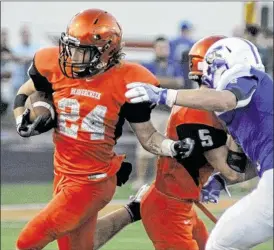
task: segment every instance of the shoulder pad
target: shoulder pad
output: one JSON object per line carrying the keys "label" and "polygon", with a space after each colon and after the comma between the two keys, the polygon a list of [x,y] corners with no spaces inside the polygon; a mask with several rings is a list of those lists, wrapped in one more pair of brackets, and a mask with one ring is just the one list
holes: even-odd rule
{"label": "shoulder pad", "polygon": [[59,51],[58,47],[50,47],[46,48],[43,48],[37,51],[34,57],[34,62],[35,66],[41,75],[46,76],[50,73],[55,72],[59,72],[60,70],[58,60],[59,55]]}

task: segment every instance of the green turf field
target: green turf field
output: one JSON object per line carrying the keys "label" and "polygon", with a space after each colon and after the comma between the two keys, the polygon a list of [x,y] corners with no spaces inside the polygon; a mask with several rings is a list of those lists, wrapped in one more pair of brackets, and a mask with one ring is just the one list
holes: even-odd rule
{"label": "green turf field", "polygon": [[[21,184],[5,184],[1,185],[1,204],[17,204],[40,203],[47,203],[51,199],[52,193],[52,183],[41,183],[37,184],[31,183],[23,183]],[[130,187],[130,185],[126,185],[122,187],[117,187],[116,192],[114,199],[128,199],[129,196],[133,194],[133,192]]]}
{"label": "green turf field", "polygon": [[[40,203],[45,203],[51,198],[51,184],[25,184],[21,185],[1,185],[2,193],[1,191],[2,204],[17,204]],[[144,230],[141,221],[128,226],[107,244],[101,249],[106,250],[152,250],[153,247]],[[1,250],[14,250],[14,244],[19,233],[25,222],[13,220],[1,220]],[[127,186],[117,189],[116,199],[126,199],[133,192],[128,184]],[[273,250],[273,240],[254,248],[254,250]],[[209,230],[213,227],[213,223],[208,220],[205,216],[198,211],[200,216],[206,223]],[[56,243],[52,243],[45,248],[45,250],[57,250]],[[215,210],[213,214],[218,215],[221,211]]]}

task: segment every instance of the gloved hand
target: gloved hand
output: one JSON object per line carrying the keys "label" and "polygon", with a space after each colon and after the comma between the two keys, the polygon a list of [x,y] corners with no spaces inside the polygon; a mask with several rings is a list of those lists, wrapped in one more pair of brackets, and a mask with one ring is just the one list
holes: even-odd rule
{"label": "gloved hand", "polygon": [[133,223],[134,222],[140,220],[141,220],[140,207],[140,203],[143,197],[150,187],[148,184],[144,184],[138,191],[136,195],[132,196],[130,196],[130,202],[124,206],[127,210],[129,213],[131,217]]}
{"label": "gloved hand", "polygon": [[185,138],[184,140],[176,141],[174,144],[173,149],[175,153],[175,154],[174,158],[179,161],[190,156],[194,148],[195,142],[195,141],[190,138]]}
{"label": "gloved hand", "polygon": [[48,116],[38,116],[31,124],[29,117],[30,113],[30,109],[26,109],[23,114],[16,119],[16,128],[19,135],[23,137],[28,137],[38,135],[45,132],[49,130],[53,127],[53,121],[50,115]]}
{"label": "gloved hand", "polygon": [[207,203],[209,202],[214,203],[218,203],[220,194],[220,193],[223,189],[227,193],[230,198],[231,196],[231,195],[227,187],[226,181],[225,180],[221,175],[220,173],[216,173],[212,175],[211,175],[206,183],[203,187],[201,191],[201,201]]}
{"label": "gloved hand", "polygon": [[158,104],[163,104],[172,107],[175,102],[177,94],[176,90],[160,88],[150,84],[135,82],[136,83],[131,83],[126,86],[128,90],[125,94],[126,97],[129,98],[131,103],[150,102]]}
{"label": "gloved hand", "polygon": [[117,178],[117,186],[121,186],[120,187],[126,183],[127,182],[132,171],[132,164],[128,162],[122,162],[121,166],[119,170],[116,174]]}

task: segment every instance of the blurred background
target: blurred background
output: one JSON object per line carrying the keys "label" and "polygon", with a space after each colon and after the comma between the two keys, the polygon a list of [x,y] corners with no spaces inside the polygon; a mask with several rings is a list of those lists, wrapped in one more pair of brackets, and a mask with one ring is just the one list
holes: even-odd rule
{"label": "blurred background", "polygon": [[[89,8],[98,8],[106,10],[114,15],[122,26],[124,35],[126,59],[141,63],[158,77],[162,86],[169,88],[194,88],[198,87],[187,79],[188,71],[187,54],[193,43],[204,36],[215,35],[235,36],[247,38],[257,46],[268,74],[273,78],[273,2],[153,2],[6,2],[1,2],[1,205],[1,220],[5,222],[3,227],[4,242],[1,249],[12,250],[11,243],[16,237],[17,232],[22,226],[22,221],[28,219],[27,213],[16,205],[13,211],[21,211],[21,215],[11,212],[9,205],[13,204],[42,204],[48,201],[51,195],[51,183],[53,176],[53,149],[51,131],[36,137],[25,139],[17,135],[12,113],[14,97],[19,87],[28,79],[27,72],[36,50],[42,47],[58,45],[58,40],[61,32],[65,31],[67,23],[79,11]],[[123,135],[118,142],[115,149],[117,153],[126,153],[128,161],[132,162],[134,167],[129,184],[118,190],[115,198],[127,199],[130,194],[144,183],[153,181],[155,171],[154,163],[156,158],[140,147],[129,126],[125,123]],[[153,110],[152,121],[156,128],[163,133],[170,110],[165,108],[157,108]],[[257,179],[231,187],[232,192],[237,199],[253,188],[257,184]],[[138,247],[129,245],[124,249],[147,250],[150,243],[146,238],[144,247]],[[103,249],[123,249],[107,247]],[[259,249],[272,249],[268,246]],[[138,243],[142,241],[142,237],[138,238]],[[32,207],[40,208],[38,205]]]}
{"label": "blurred background", "polygon": [[[74,14],[83,9],[90,8],[99,8],[107,10],[115,16],[123,27],[125,46],[126,59],[141,63],[156,75],[160,80],[162,86],[170,88],[196,88],[194,84],[187,79],[188,69],[187,54],[193,43],[204,36],[218,34],[233,36],[245,37],[257,45],[268,73],[273,76],[273,2],[253,2],[199,3],[161,2],[157,3],[151,2],[92,2],[40,2],[2,2],[1,7],[1,139],[2,146],[1,169],[1,183],[9,182],[36,181],[50,181],[52,177],[52,153],[51,132],[34,138],[24,139],[17,136],[12,115],[13,99],[20,85],[28,79],[27,72],[36,50],[42,47],[57,45],[60,34],[65,29],[68,22]],[[133,188],[138,188],[143,182],[152,180],[154,176],[154,169],[151,164],[156,158],[141,148],[126,123],[124,130],[124,135],[120,140],[116,148],[117,152],[125,152],[138,171],[132,174]],[[166,120],[169,114],[169,109],[157,108],[153,111],[152,121],[160,131],[164,132]]]}

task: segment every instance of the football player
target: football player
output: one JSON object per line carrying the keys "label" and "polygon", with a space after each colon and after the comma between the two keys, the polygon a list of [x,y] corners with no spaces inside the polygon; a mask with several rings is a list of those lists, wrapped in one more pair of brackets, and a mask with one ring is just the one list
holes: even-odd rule
{"label": "football player", "polygon": [[19,135],[26,137],[37,135],[48,130],[51,126],[48,117],[40,116],[32,123],[28,122],[30,111],[24,107],[27,97],[36,91],[44,91],[53,95],[54,106],[57,113],[57,126],[54,131],[53,138],[55,147],[54,158],[54,189],[53,198],[44,209],[31,220],[20,233],[16,245],[18,250],[42,249],[50,242],[57,239],[60,250],[75,249],[79,250],[92,249],[94,242],[92,235],[95,230],[98,211],[107,205],[114,195],[117,182],[117,174],[126,156],[114,154],[113,148],[117,140],[122,135],[122,126],[126,118],[131,125],[143,147],[151,153],[174,157],[181,159],[190,154],[194,144],[181,141],[174,141],[166,138],[155,130],[150,121],[151,105],[147,103],[143,104],[131,104],[125,96],[127,83],[139,81],[146,82],[157,86],[158,82],[154,75],[140,65],[122,61],[122,30],[116,19],[106,11],[95,9],[88,9],[75,15],[68,24],[66,32],[62,33],[58,47],[50,47],[39,50],[35,55],[29,71],[30,79],[20,87],[14,102],[14,113]]}
{"label": "football player", "polygon": [[130,90],[126,95],[134,103],[149,100],[158,103],[166,104],[170,106],[174,104],[203,110],[214,111],[225,124],[229,132],[241,147],[252,162],[257,162],[257,170],[260,178],[257,188],[228,209],[221,217],[211,234],[207,243],[206,250],[237,249],[249,249],[273,237],[273,81],[266,73],[256,46],[247,40],[239,38],[225,38],[213,44],[209,49],[201,66],[203,70],[203,82],[208,88],[196,90],[168,90],[155,88],[151,86],[146,86],[141,83],[134,83],[129,86]]}
{"label": "football player", "polygon": [[[241,164],[233,163],[227,161],[227,156],[236,154],[230,150],[228,155],[227,139],[227,135],[222,126],[215,115],[211,112],[204,111],[185,107],[174,106],[169,119],[166,132],[167,136],[175,140],[189,137],[195,141],[195,145],[190,157],[177,161],[169,157],[160,157],[158,161],[156,180],[145,195],[141,202],[141,213],[142,221],[149,237],[157,250],[169,249],[178,250],[189,249],[194,250],[205,249],[206,242],[208,238],[208,233],[206,227],[201,219],[197,215],[193,205],[200,200],[217,202],[218,197],[214,196],[214,191],[218,192],[222,189],[226,189],[226,184],[221,174],[214,174],[216,180],[214,189],[208,190],[209,187],[201,193],[202,187],[208,180],[209,176],[213,173],[214,169],[233,181],[241,181],[242,176],[228,166],[228,163],[232,165],[245,166],[245,156],[243,153],[238,156],[242,158]],[[200,40],[194,44],[189,53],[189,57],[190,69],[189,78],[197,82],[202,89],[203,87],[201,79],[202,73],[200,65],[209,47],[215,42],[224,38],[223,36],[210,36]]]}
{"label": "football player", "polygon": [[[226,189],[226,182],[220,174],[215,174],[211,176],[208,182],[207,181],[209,176],[213,170],[212,166],[219,170],[226,170],[225,174],[233,181],[226,181],[230,184],[249,179],[255,176],[254,168],[246,168],[246,175],[238,175],[228,167],[226,163],[227,159],[226,134],[216,117],[210,112],[196,110],[186,108],[174,107],[171,114],[168,125],[167,135],[174,139],[189,137],[195,140],[195,146],[191,156],[181,162],[185,168],[182,168],[179,163],[168,157],[161,157],[158,162],[158,171],[156,181],[152,185],[142,201],[142,220],[146,230],[156,249],[204,249],[208,234],[204,224],[197,216],[193,204],[199,200],[201,195],[202,201],[218,202],[220,190]],[[95,242],[106,241],[123,227],[129,223],[140,218],[138,203],[134,202],[127,206],[128,210],[133,215],[131,220],[128,213],[122,209],[104,217],[104,229],[106,233],[102,234],[98,233]],[[201,81],[202,72],[198,67],[204,56],[208,48],[216,41],[225,38],[222,36],[211,36],[203,39],[196,43],[192,48],[189,54],[190,70],[189,78],[195,80],[202,88]],[[228,161],[231,166],[240,168],[245,166],[245,155],[229,151]],[[144,186],[137,195],[141,197],[149,186]],[[236,162],[233,156],[241,157],[241,161]],[[237,152],[238,148],[233,145],[228,145]],[[205,182],[207,183],[200,193],[202,187]],[[96,225],[100,226],[101,221]]]}

